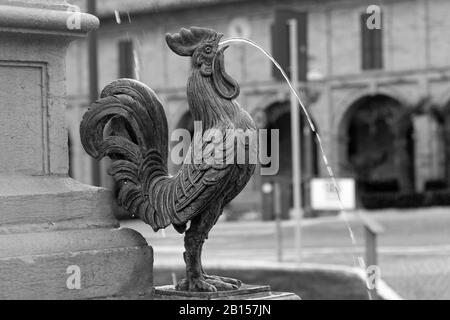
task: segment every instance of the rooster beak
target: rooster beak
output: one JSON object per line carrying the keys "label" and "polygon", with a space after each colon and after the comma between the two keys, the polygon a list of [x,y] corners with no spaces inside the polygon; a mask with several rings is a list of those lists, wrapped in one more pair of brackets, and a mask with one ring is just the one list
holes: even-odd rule
{"label": "rooster beak", "polygon": [[226,46],[221,47],[216,54],[223,53],[228,47],[229,49],[229,45],[224,45]]}

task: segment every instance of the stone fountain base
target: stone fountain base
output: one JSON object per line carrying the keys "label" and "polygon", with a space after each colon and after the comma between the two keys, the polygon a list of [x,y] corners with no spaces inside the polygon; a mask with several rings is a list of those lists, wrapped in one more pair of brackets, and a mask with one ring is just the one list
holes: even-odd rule
{"label": "stone fountain base", "polygon": [[119,229],[113,214],[111,193],[104,189],[87,186],[68,178],[68,134],[65,126],[66,92],[66,51],[71,41],[81,38],[98,27],[100,21],[92,15],[76,12],[63,0],[0,0],[0,215],[0,299],[88,299],[118,297],[141,297],[151,292],[153,256],[152,249],[141,235],[132,230]]}
{"label": "stone fountain base", "polygon": [[272,292],[270,286],[263,286],[243,284],[238,290],[213,292],[214,293],[204,292],[190,292],[176,291],[174,285],[161,286],[155,288],[153,298],[156,300],[302,300],[298,296],[292,293],[278,292]]}

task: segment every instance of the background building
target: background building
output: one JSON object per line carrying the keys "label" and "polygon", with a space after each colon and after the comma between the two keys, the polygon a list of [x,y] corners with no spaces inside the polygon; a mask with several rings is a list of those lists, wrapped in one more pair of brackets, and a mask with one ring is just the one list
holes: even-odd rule
{"label": "background building", "polygon": [[[321,136],[328,159],[338,176],[356,178],[361,204],[379,203],[379,195],[421,194],[435,190],[447,190],[450,179],[449,143],[450,137],[450,37],[449,0],[405,0],[377,1],[351,0],[291,1],[221,0],[119,1],[98,1],[98,12],[102,25],[98,32],[99,60],[99,88],[119,77],[134,77],[144,82],[155,90],[163,102],[171,130],[180,127],[192,129],[186,101],[185,88],[190,61],[171,52],[164,41],[164,34],[178,31],[181,27],[200,26],[213,28],[229,37],[243,36],[251,39],[273,53],[283,66],[289,69],[289,46],[286,23],[288,19],[296,18],[299,26],[300,90]],[[280,128],[280,173],[274,177],[255,177],[244,192],[232,204],[233,210],[261,212],[269,199],[261,197],[261,184],[267,180],[278,180],[283,183],[284,215],[287,215],[291,194],[291,158],[289,89],[265,56],[250,46],[233,44],[226,54],[227,71],[241,84],[241,94],[238,100],[254,117],[261,128]],[[87,41],[77,41],[70,47],[67,62],[69,106],[67,115],[71,145],[71,175],[82,182],[91,183],[91,160],[85,155],[79,142],[78,129],[80,117],[89,103]],[[313,176],[328,176],[309,129],[303,124],[301,148],[305,199],[309,198],[307,181]],[[369,29],[367,9],[371,4],[381,7],[381,29]],[[104,174],[102,184],[109,184]],[[73,1],[83,7],[84,3]]]}

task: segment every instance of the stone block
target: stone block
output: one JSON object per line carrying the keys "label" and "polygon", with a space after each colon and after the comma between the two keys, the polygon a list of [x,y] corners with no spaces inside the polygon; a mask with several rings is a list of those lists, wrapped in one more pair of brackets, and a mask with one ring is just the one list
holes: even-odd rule
{"label": "stone block", "polygon": [[237,290],[227,291],[222,291],[210,293],[206,292],[188,292],[176,291],[172,285],[157,287],[155,288],[153,298],[156,300],[302,300],[298,296],[292,293],[276,292],[272,292],[269,286],[244,285],[242,287]]}
{"label": "stone block", "polygon": [[[0,235],[0,242],[2,246],[0,250],[0,285],[2,289],[0,293],[0,299],[77,299],[110,298],[118,297],[123,298],[139,298],[151,296],[152,281],[153,253],[152,249],[138,233],[129,229],[93,229],[91,230],[72,230],[49,232]],[[79,275],[79,287],[72,280]]]}
{"label": "stone block", "polygon": [[[2,88],[0,98],[0,176],[0,299],[83,299],[125,297],[144,297],[151,294],[153,257],[152,249],[141,235],[135,231],[127,229],[118,229],[118,224],[113,215],[111,193],[105,189],[84,185],[68,177],[68,134],[65,124],[66,94],[65,61],[67,45],[72,41],[99,27],[99,20],[91,15],[70,11],[67,3],[62,0],[0,0],[0,84]],[[68,28],[69,18],[77,19],[76,28]]]}

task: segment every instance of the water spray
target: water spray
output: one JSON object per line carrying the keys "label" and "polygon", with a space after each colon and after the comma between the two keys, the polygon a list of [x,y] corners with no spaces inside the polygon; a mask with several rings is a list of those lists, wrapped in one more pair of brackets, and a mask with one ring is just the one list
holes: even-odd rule
{"label": "water spray", "polygon": [[[345,208],[341,199],[339,186],[334,173],[331,167],[323,147],[322,141],[320,136],[316,129],[309,112],[304,103],[303,103],[297,90],[292,84],[289,78],[283,69],[270,53],[253,41],[245,38],[234,37],[226,39],[220,42],[219,46],[225,45],[225,44],[238,42],[248,44],[258,49],[273,63],[280,72],[298,101],[302,111],[306,118],[309,126],[319,146],[324,164],[330,177],[338,199],[339,206],[351,238],[352,245],[356,247],[356,240],[351,226],[346,215]],[[360,267],[364,268],[364,258],[360,257],[358,259]]]}

